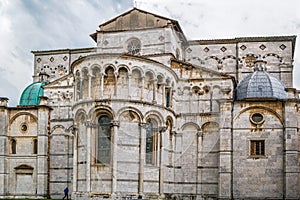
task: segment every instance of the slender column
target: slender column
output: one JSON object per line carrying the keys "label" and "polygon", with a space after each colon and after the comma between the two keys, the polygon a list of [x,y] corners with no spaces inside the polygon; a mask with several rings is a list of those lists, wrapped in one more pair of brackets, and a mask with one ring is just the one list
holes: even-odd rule
{"label": "slender column", "polygon": [[147,123],[140,122],[142,123],[139,124],[140,128],[140,144],[139,161],[139,172],[138,193],[141,195],[143,195],[144,189],[144,173],[145,155],[146,135]]}
{"label": "slender column", "polygon": [[89,192],[90,192],[90,187],[91,189],[90,185],[91,173],[91,122],[89,121],[88,120],[86,125],[87,127],[87,147],[86,154],[87,158],[86,156],[87,161],[86,166],[86,191]]}
{"label": "slender column", "polygon": [[74,126],[73,132],[74,138],[73,153],[74,151],[73,162],[73,193],[77,192],[77,172],[78,174],[77,167],[77,159],[78,161],[77,156],[78,158],[77,149],[78,144],[77,142],[78,136],[77,138],[78,131]]}
{"label": "slender column", "polygon": [[83,94],[82,88],[83,90],[83,79],[81,75],[80,78],[80,88],[79,86],[80,90],[79,95],[79,100],[82,100],[83,96],[82,92]]}
{"label": "slender column", "polygon": [[91,99],[91,81],[92,75],[90,74],[88,74],[88,99]]}
{"label": "slender column", "polygon": [[165,140],[163,132],[164,133],[167,129],[167,127],[160,127],[160,131],[159,134],[160,136],[158,142],[160,149],[159,147],[160,153],[160,161],[159,182],[159,193],[162,197],[164,194],[164,165],[165,158],[164,153],[165,155],[164,148]]}
{"label": "slender column", "polygon": [[[202,131],[198,131],[197,134],[197,154],[196,161],[197,165],[196,180],[196,194],[202,196],[202,168],[199,167],[202,166],[202,162],[203,152],[203,133]],[[199,172],[200,174],[200,181],[199,178]],[[200,189],[199,187],[200,184]]]}
{"label": "slender column", "polygon": [[103,99],[104,93],[104,73],[101,73],[101,96]]}
{"label": "slender column", "polygon": [[131,76],[132,78],[131,74],[128,74],[128,98],[130,99],[131,98],[131,94],[129,93],[131,93],[130,88],[131,90]]}
{"label": "slender column", "polygon": [[114,120],[113,122],[112,120],[113,132],[113,138],[112,161],[112,194],[115,194],[117,189],[117,159],[118,161],[117,154],[117,147],[118,135],[119,121]]}
{"label": "slender column", "polygon": [[165,86],[167,85],[164,83],[161,84],[162,88],[162,106],[165,106],[166,102],[165,104],[166,100],[165,102],[166,96],[165,90],[167,88]]}
{"label": "slender column", "polygon": [[141,100],[145,99],[144,98],[144,90],[145,82],[144,84],[145,80],[144,82],[145,78],[146,77],[142,77],[141,82],[142,82],[141,93]]}
{"label": "slender column", "polygon": [[172,100],[173,94],[173,90],[174,89],[170,88],[169,97],[169,107],[172,107]]}
{"label": "slender column", "polygon": [[114,96],[118,95],[117,94],[117,90],[118,76],[118,72],[116,72],[114,73],[115,79],[114,92]]}
{"label": "slender column", "polygon": [[153,99],[152,103],[155,104],[157,103],[156,97],[157,95],[157,79],[154,79],[153,82]]}

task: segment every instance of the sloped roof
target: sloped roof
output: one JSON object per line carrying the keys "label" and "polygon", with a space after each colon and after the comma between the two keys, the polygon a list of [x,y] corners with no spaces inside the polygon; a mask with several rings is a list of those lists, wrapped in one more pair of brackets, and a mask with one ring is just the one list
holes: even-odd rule
{"label": "sloped roof", "polygon": [[176,31],[180,33],[181,37],[183,37],[185,41],[186,39],[181,28],[179,24],[176,20],[171,19],[151,13],[145,11],[137,8],[134,8],[130,10],[104,23],[100,25],[99,26],[100,30],[99,30],[95,33],[91,34],[91,36],[96,42],[96,33],[99,32],[108,32],[121,31],[136,30],[152,28],[161,28],[166,27],[171,25],[175,30]]}

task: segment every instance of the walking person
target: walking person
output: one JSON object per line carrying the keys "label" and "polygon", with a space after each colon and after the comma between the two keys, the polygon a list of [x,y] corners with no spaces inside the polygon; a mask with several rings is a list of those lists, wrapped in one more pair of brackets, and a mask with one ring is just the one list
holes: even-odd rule
{"label": "walking person", "polygon": [[68,200],[68,194],[69,190],[67,186],[64,190],[64,195],[66,195],[62,198],[65,199],[65,196],[67,200]]}

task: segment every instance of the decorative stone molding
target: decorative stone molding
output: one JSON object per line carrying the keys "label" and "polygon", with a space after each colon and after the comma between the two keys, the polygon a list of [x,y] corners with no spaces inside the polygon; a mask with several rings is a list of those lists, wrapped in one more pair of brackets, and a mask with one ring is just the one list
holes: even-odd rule
{"label": "decorative stone molding", "polygon": [[148,124],[144,122],[140,122],[139,125],[141,127],[145,129],[146,129],[148,125],[146,125]]}
{"label": "decorative stone molding", "polygon": [[111,126],[115,126],[119,127],[120,126],[120,122],[116,120],[114,120],[111,122]]}

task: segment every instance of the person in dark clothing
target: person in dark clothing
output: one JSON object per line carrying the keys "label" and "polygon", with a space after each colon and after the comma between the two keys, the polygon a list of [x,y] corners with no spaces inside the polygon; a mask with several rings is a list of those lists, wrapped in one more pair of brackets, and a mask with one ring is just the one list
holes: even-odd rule
{"label": "person in dark clothing", "polygon": [[68,200],[68,194],[69,190],[67,186],[64,190],[64,193],[65,197],[64,195],[63,199],[67,198],[67,200]]}

